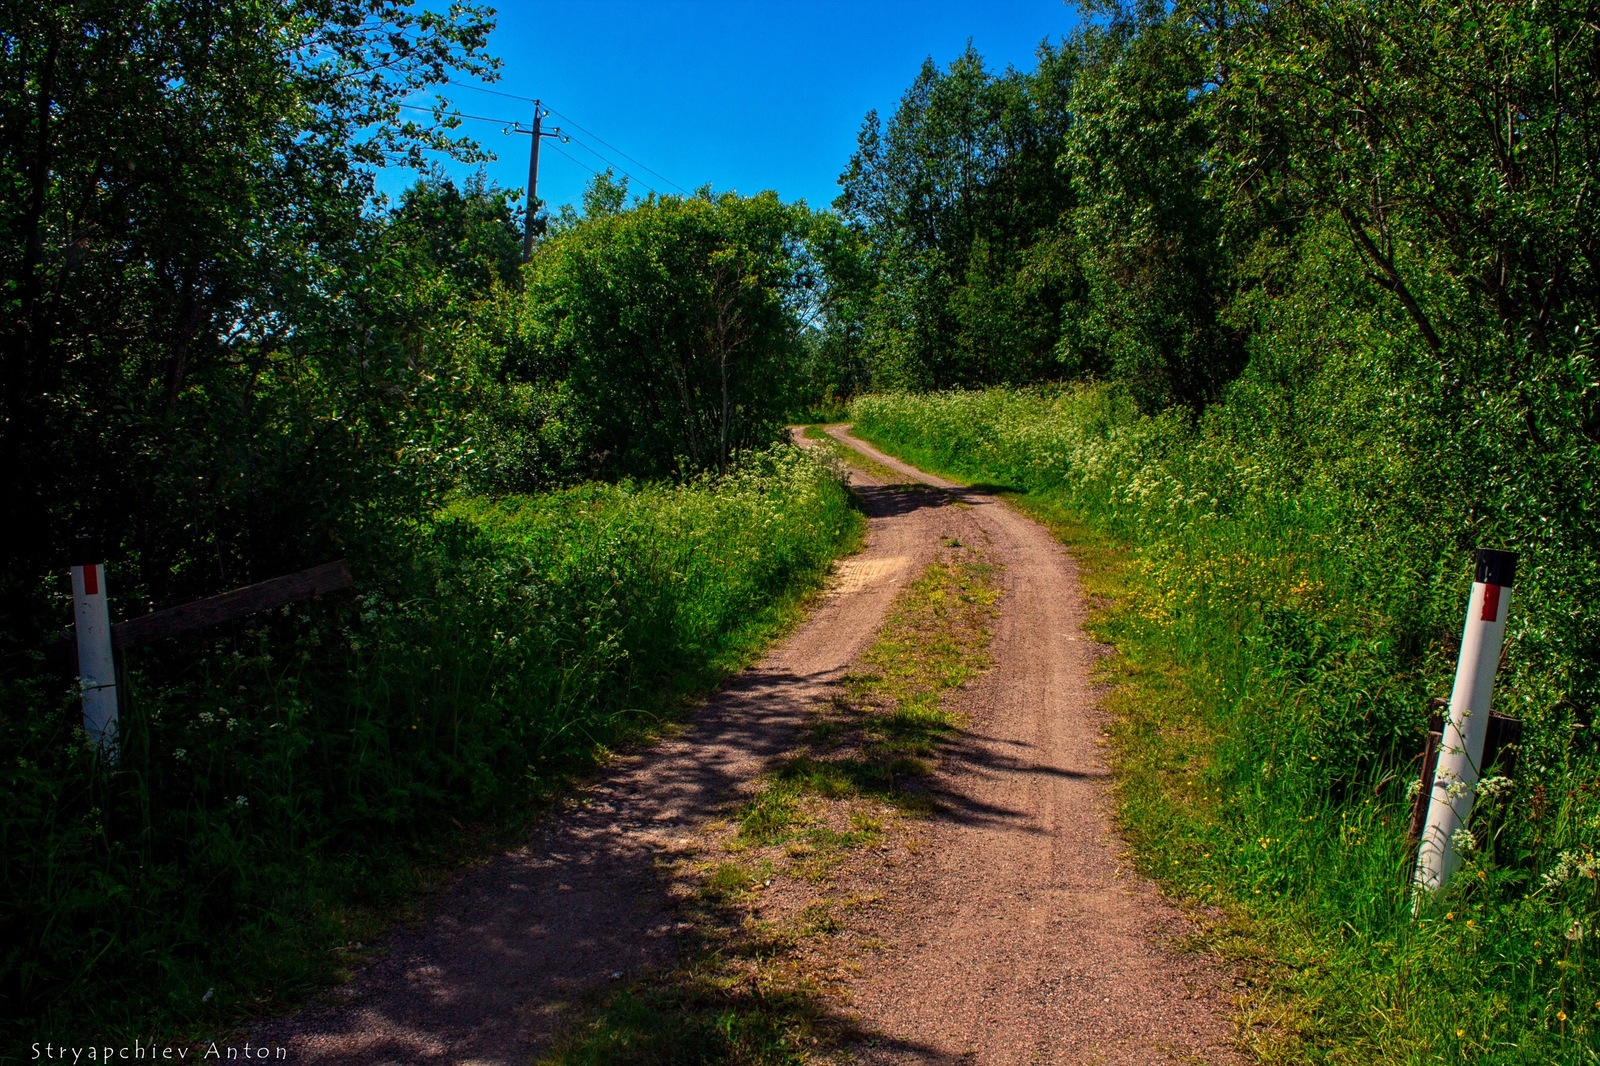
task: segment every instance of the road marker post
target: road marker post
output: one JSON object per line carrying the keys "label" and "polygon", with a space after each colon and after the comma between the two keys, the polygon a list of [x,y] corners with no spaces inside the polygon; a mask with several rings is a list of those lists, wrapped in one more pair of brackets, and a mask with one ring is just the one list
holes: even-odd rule
{"label": "road marker post", "polygon": [[1462,845],[1474,803],[1489,728],[1492,691],[1502,649],[1517,560],[1515,553],[1490,549],[1478,549],[1475,576],[1469,599],[1456,676],[1438,749],[1437,764],[1431,786],[1427,818],[1419,845],[1414,882],[1418,907],[1423,897],[1442,889],[1460,864]]}
{"label": "road marker post", "polygon": [[[104,565],[101,561],[81,561],[71,565],[71,582],[74,599],[78,673],[85,731],[114,764],[117,758],[118,732],[118,702],[115,661],[106,592]],[[100,553],[79,551],[81,560],[97,557]]]}

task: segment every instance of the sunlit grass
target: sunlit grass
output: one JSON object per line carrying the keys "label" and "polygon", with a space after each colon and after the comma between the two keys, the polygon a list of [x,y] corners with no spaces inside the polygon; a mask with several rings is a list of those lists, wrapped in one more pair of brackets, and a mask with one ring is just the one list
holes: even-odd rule
{"label": "sunlit grass", "polygon": [[538,496],[459,499],[379,560],[358,562],[359,595],[240,628],[223,672],[174,686],[149,658],[132,661],[129,756],[109,782],[85,773],[83,788],[97,789],[78,817],[63,777],[20,765],[13,772],[39,778],[38,806],[5,811],[9,942],[6,1044],[24,1058],[32,1041],[112,1043],[209,1033],[241,1016],[283,1008],[358,964],[385,923],[406,915],[439,877],[514,833],[547,799],[621,747],[651,735],[792,624],[838,555],[858,545],[863,523],[836,472],[786,446],[751,458],[731,476],[682,485],[592,484]]}
{"label": "sunlit grass", "polygon": [[[1347,1063],[1594,1063],[1600,1043],[1600,989],[1594,952],[1600,915],[1600,767],[1565,753],[1568,736],[1533,719],[1512,792],[1479,806],[1479,846],[1447,893],[1413,918],[1406,878],[1412,850],[1404,836],[1428,696],[1447,692],[1467,573],[1438,578],[1431,530],[1367,520],[1291,455],[1242,451],[1220,434],[1203,436],[1177,416],[1144,419],[1107,389],[1083,388],[1051,396],[1010,391],[864,398],[855,405],[856,433],[902,458],[946,475],[1012,487],[1011,502],[1049,524],[1078,557],[1093,606],[1091,632],[1118,649],[1105,664],[1121,819],[1144,870],[1215,917],[1208,942],[1241,967],[1241,1037],[1267,1061]],[[1539,688],[1514,674],[1502,698]]]}

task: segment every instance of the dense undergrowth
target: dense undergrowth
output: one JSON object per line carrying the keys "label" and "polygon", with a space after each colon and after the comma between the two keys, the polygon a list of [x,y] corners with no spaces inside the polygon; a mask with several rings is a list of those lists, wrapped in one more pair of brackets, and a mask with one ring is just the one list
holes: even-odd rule
{"label": "dense undergrowth", "polygon": [[1333,1062],[1594,1062],[1600,1045],[1600,930],[1600,764],[1591,735],[1589,608],[1573,599],[1596,569],[1580,538],[1549,533],[1567,515],[1500,513],[1491,532],[1525,551],[1496,706],[1525,720],[1524,744],[1512,779],[1481,800],[1475,826],[1479,846],[1445,894],[1412,917],[1406,879],[1411,853],[1405,834],[1429,698],[1447,694],[1469,581],[1470,514],[1488,501],[1437,499],[1441,484],[1419,474],[1423,457],[1396,447],[1394,423],[1337,439],[1336,427],[1361,414],[1329,405],[1319,416],[1329,435],[1320,449],[1308,431],[1295,443],[1263,428],[1286,420],[1253,410],[1249,381],[1198,421],[1178,412],[1148,418],[1114,388],[866,396],[853,405],[858,434],[921,466],[1016,489],[1020,504],[1079,536],[1127,547],[1099,633],[1116,644],[1123,817],[1147,869],[1186,896],[1227,906],[1281,998],[1274,1032],[1249,1036],[1266,1058]]}
{"label": "dense undergrowth", "polygon": [[786,446],[753,456],[735,473],[680,485],[590,484],[534,496],[458,499],[427,521],[395,534],[384,550],[354,557],[358,595],[289,611],[203,638],[205,655],[181,644],[130,658],[125,757],[107,776],[72,728],[76,702],[66,689],[10,684],[4,721],[8,806],[0,820],[7,1026],[0,1052],[21,1056],[24,1042],[134,1039],[202,1029],[291,1000],[335,973],[425,880],[534,808],[539,797],[626,740],[645,734],[763,645],[861,528],[838,473]]}

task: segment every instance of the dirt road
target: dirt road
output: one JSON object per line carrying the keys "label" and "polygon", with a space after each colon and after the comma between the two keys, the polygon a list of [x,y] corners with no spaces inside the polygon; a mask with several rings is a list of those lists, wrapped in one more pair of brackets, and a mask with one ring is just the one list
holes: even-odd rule
{"label": "dirt road", "polygon": [[1088,671],[1099,649],[1080,630],[1085,610],[1073,560],[1043,527],[988,495],[926,475],[831,427],[834,437],[907,477],[951,491],[1003,567],[1001,612],[991,647],[996,665],[969,693],[966,709],[974,724],[941,775],[948,815],[931,821],[920,861],[900,867],[893,894],[907,901],[895,911],[885,936],[894,949],[866,969],[852,1005],[891,1047],[913,1040],[924,1052],[862,1050],[867,1061],[1036,1062],[1145,1064],[1174,1061],[1232,1062],[1223,983],[1204,957],[1176,952],[1170,944],[1191,926],[1119,859],[1119,844],[1109,822],[1108,771],[1096,743],[1102,728]]}
{"label": "dirt road", "polygon": [[[681,734],[616,765],[523,846],[462,879],[421,927],[394,933],[383,956],[321,1006],[251,1032],[251,1043],[286,1046],[295,1062],[522,1064],[573,1018],[575,1001],[610,982],[672,961],[678,948],[671,859],[691,848],[694,831],[737,800],[868,645],[895,596],[954,528],[987,540],[1003,566],[1004,597],[992,647],[996,667],[968,694],[973,729],[952,754],[940,783],[947,811],[930,822],[918,860],[894,868],[896,906],[875,919],[891,949],[874,958],[850,993],[867,1039],[855,1050],[865,1061],[1150,1063],[1168,1061],[1230,1061],[1220,983],[1202,959],[1166,947],[1186,922],[1121,864],[1107,817],[1107,773],[1095,743],[1100,731],[1088,671],[1095,649],[1079,632],[1082,607],[1072,560],[1041,527],[980,492],[956,489],[857,443],[837,427],[830,432],[902,475],[894,479],[851,473],[869,516],[868,547],[841,566],[820,606],[793,634],[700,710]],[[948,491],[895,489],[894,481],[921,482]]]}

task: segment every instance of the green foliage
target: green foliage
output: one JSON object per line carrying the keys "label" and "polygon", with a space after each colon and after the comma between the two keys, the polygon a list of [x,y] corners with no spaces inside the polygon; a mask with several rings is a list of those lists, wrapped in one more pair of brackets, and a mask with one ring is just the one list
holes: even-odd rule
{"label": "green foliage", "polygon": [[66,688],[4,686],[5,813],[0,826],[9,859],[0,878],[0,930],[5,936],[6,1044],[91,1033],[107,1038],[221,1024],[243,1012],[292,1001],[337,968],[344,951],[415,886],[412,864],[435,862],[464,823],[516,819],[530,795],[546,793],[610,748],[649,731],[759,648],[861,524],[835,474],[787,446],[753,456],[737,472],[677,487],[589,484],[537,497],[459,498],[429,521],[394,534],[387,553],[358,568],[359,598],[296,610],[130,657],[126,754],[116,773],[105,777],[70,725],[75,707]]}
{"label": "green foliage", "polygon": [[[1556,543],[1543,531],[1556,516],[1503,517],[1495,532],[1526,550],[1513,602],[1508,658],[1496,695],[1497,708],[1523,718],[1526,732],[1514,777],[1476,816],[1480,845],[1448,894],[1413,921],[1405,879],[1411,855],[1405,837],[1427,700],[1449,688],[1479,513],[1513,514],[1495,477],[1456,497],[1449,464],[1420,445],[1440,428],[1387,385],[1390,365],[1359,354],[1329,360],[1281,393],[1249,372],[1197,422],[1179,413],[1143,417],[1127,394],[1100,385],[1052,393],[1015,391],[867,396],[853,405],[858,431],[912,461],[1028,492],[1023,504],[1048,516],[1079,516],[1134,547],[1121,602],[1099,633],[1124,651],[1121,738],[1135,760],[1122,802],[1149,868],[1181,889],[1252,913],[1296,969],[1276,980],[1298,993],[1299,1062],[1588,1062],[1600,1021],[1593,932],[1600,920],[1600,758],[1592,727],[1595,606],[1592,590],[1600,531],[1591,524]],[[1368,316],[1331,306],[1322,325],[1348,335]],[[1479,418],[1491,420],[1501,401],[1486,396]]]}
{"label": "green foliage", "polygon": [[588,215],[558,223],[530,264],[519,320],[519,347],[507,370],[516,379],[539,384],[549,395],[540,432],[563,435],[566,451],[596,474],[669,477],[679,470],[726,469],[739,452],[771,442],[797,397],[791,390],[802,359],[801,320],[821,283],[815,264],[802,248],[814,232],[827,230],[804,206],[783,205],[772,192],[745,199],[732,194],[650,198],[624,210],[620,203],[625,189],[602,176],[588,193]]}
{"label": "green foliage", "polygon": [[840,181],[843,191],[835,205],[862,237],[870,270],[858,277],[850,308],[858,317],[859,344],[879,386],[924,387],[1031,380],[1050,369],[1063,303],[1063,261],[1041,239],[1071,202],[1071,191],[1052,173],[1068,120],[1063,98],[1076,65],[1076,52],[1041,48],[1039,73],[991,76],[970,46],[944,73],[928,60],[885,129],[874,111],[859,134],[859,147]]}
{"label": "green foliage", "polygon": [[1219,320],[1230,295],[1230,259],[1221,240],[1221,213],[1207,182],[1207,154],[1212,136],[1197,88],[1204,83],[1204,44],[1182,23],[1159,22],[1136,34],[1126,30],[1086,31],[1075,44],[1085,53],[1071,100],[1074,119],[1059,162],[1073,182],[1078,206],[1069,219],[1083,282],[1081,298],[1070,308],[1060,342],[1067,366],[1098,371],[1124,383],[1145,412],[1177,405],[1200,409],[1239,373],[1245,358],[1239,334]]}
{"label": "green foliage", "polygon": [[[1112,387],[863,398],[853,410],[862,429],[915,460],[1026,490],[1025,504],[1050,516],[1073,515],[1135,547],[1134,570],[1105,630],[1126,652],[1120,740],[1133,762],[1123,808],[1154,870],[1182,889],[1252,910],[1291,963],[1306,1054],[1323,1061],[1592,1061],[1600,1012],[1592,958],[1600,835],[1600,758],[1592,711],[1600,702],[1600,427],[1593,332],[1600,310],[1594,255],[1600,30],[1588,12],[1531,4],[1349,2],[1330,5],[1088,4],[1107,18],[1073,37],[1056,172],[1061,212],[1023,242],[1054,259],[1064,298],[1055,377],[1112,379]],[[1448,898],[1413,922],[1406,901],[1405,786],[1420,744],[1424,701],[1449,685],[1472,545],[1512,546],[1523,556],[1498,706],[1525,721],[1516,778],[1481,810],[1478,849]],[[878,384],[934,383],[873,348]],[[889,247],[902,221],[861,216],[869,247]],[[975,204],[990,196],[1005,162],[963,194]],[[930,274],[898,280],[896,298],[931,290]],[[976,301],[1007,305],[991,288],[968,286]],[[1021,380],[996,373],[949,380],[980,384]],[[937,246],[967,249],[947,228]]]}
{"label": "green foliage", "polygon": [[[774,199],[702,196],[624,209],[625,187],[597,181],[586,220],[555,224],[534,266],[525,268],[512,196],[477,177],[462,187],[430,174],[392,204],[373,196],[375,167],[484,158],[438,106],[431,122],[404,118],[418,91],[493,73],[487,8],[368,0],[296,5],[76,2],[10,9],[0,20],[0,481],[22,515],[0,569],[1,833],[9,854],[0,886],[8,1044],[31,1022],[64,1036],[207,1024],[290,1000],[338,967],[328,945],[363,939],[419,886],[413,869],[459,857],[443,842],[462,821],[494,824],[598,753],[636,733],[751,651],[857,524],[838,480],[811,462],[768,447],[800,373],[801,330],[826,300],[820,264],[849,258],[841,227]],[[64,670],[44,654],[71,615],[60,581],[73,540],[98,538],[117,620],[346,555],[362,589],[361,603],[299,609],[127,655],[124,761],[112,774],[84,748]],[[603,307],[588,267],[626,273],[640,305]],[[583,330],[610,312],[654,334],[628,347]],[[572,485],[592,473],[676,476],[679,485]],[[506,494],[555,485],[567,489],[538,499]]]}
{"label": "green foliage", "polygon": [[869,114],[836,205],[862,237],[873,271],[857,285],[849,306],[860,320],[855,341],[879,388],[965,386],[1106,375],[1124,380],[1148,411],[1179,403],[1198,410],[1235,376],[1243,362],[1242,336],[1220,317],[1231,293],[1229,262],[1221,235],[1222,214],[1208,178],[1211,135],[1203,97],[1207,43],[1179,21],[1090,28],[1059,46],[1041,45],[1036,70],[990,75],[970,48],[944,71],[927,62],[886,128]]}
{"label": "green foliage", "polygon": [[9,637],[28,646],[47,624],[37,577],[62,565],[62,546],[78,535],[103,536],[113,557],[139,560],[135,591],[161,603],[323,559],[367,520],[356,500],[414,509],[425,478],[400,454],[434,447],[432,420],[442,389],[415,321],[397,313],[408,291],[394,286],[381,217],[366,211],[373,165],[420,160],[425,149],[473,159],[475,148],[446,129],[399,118],[398,101],[430,85],[495,68],[482,51],[490,25],[487,11],[466,3],[436,14],[401,3],[328,0],[308,6],[77,1],[8,8],[0,47],[0,358],[4,359],[0,420],[0,488],[26,512],[0,573]]}

